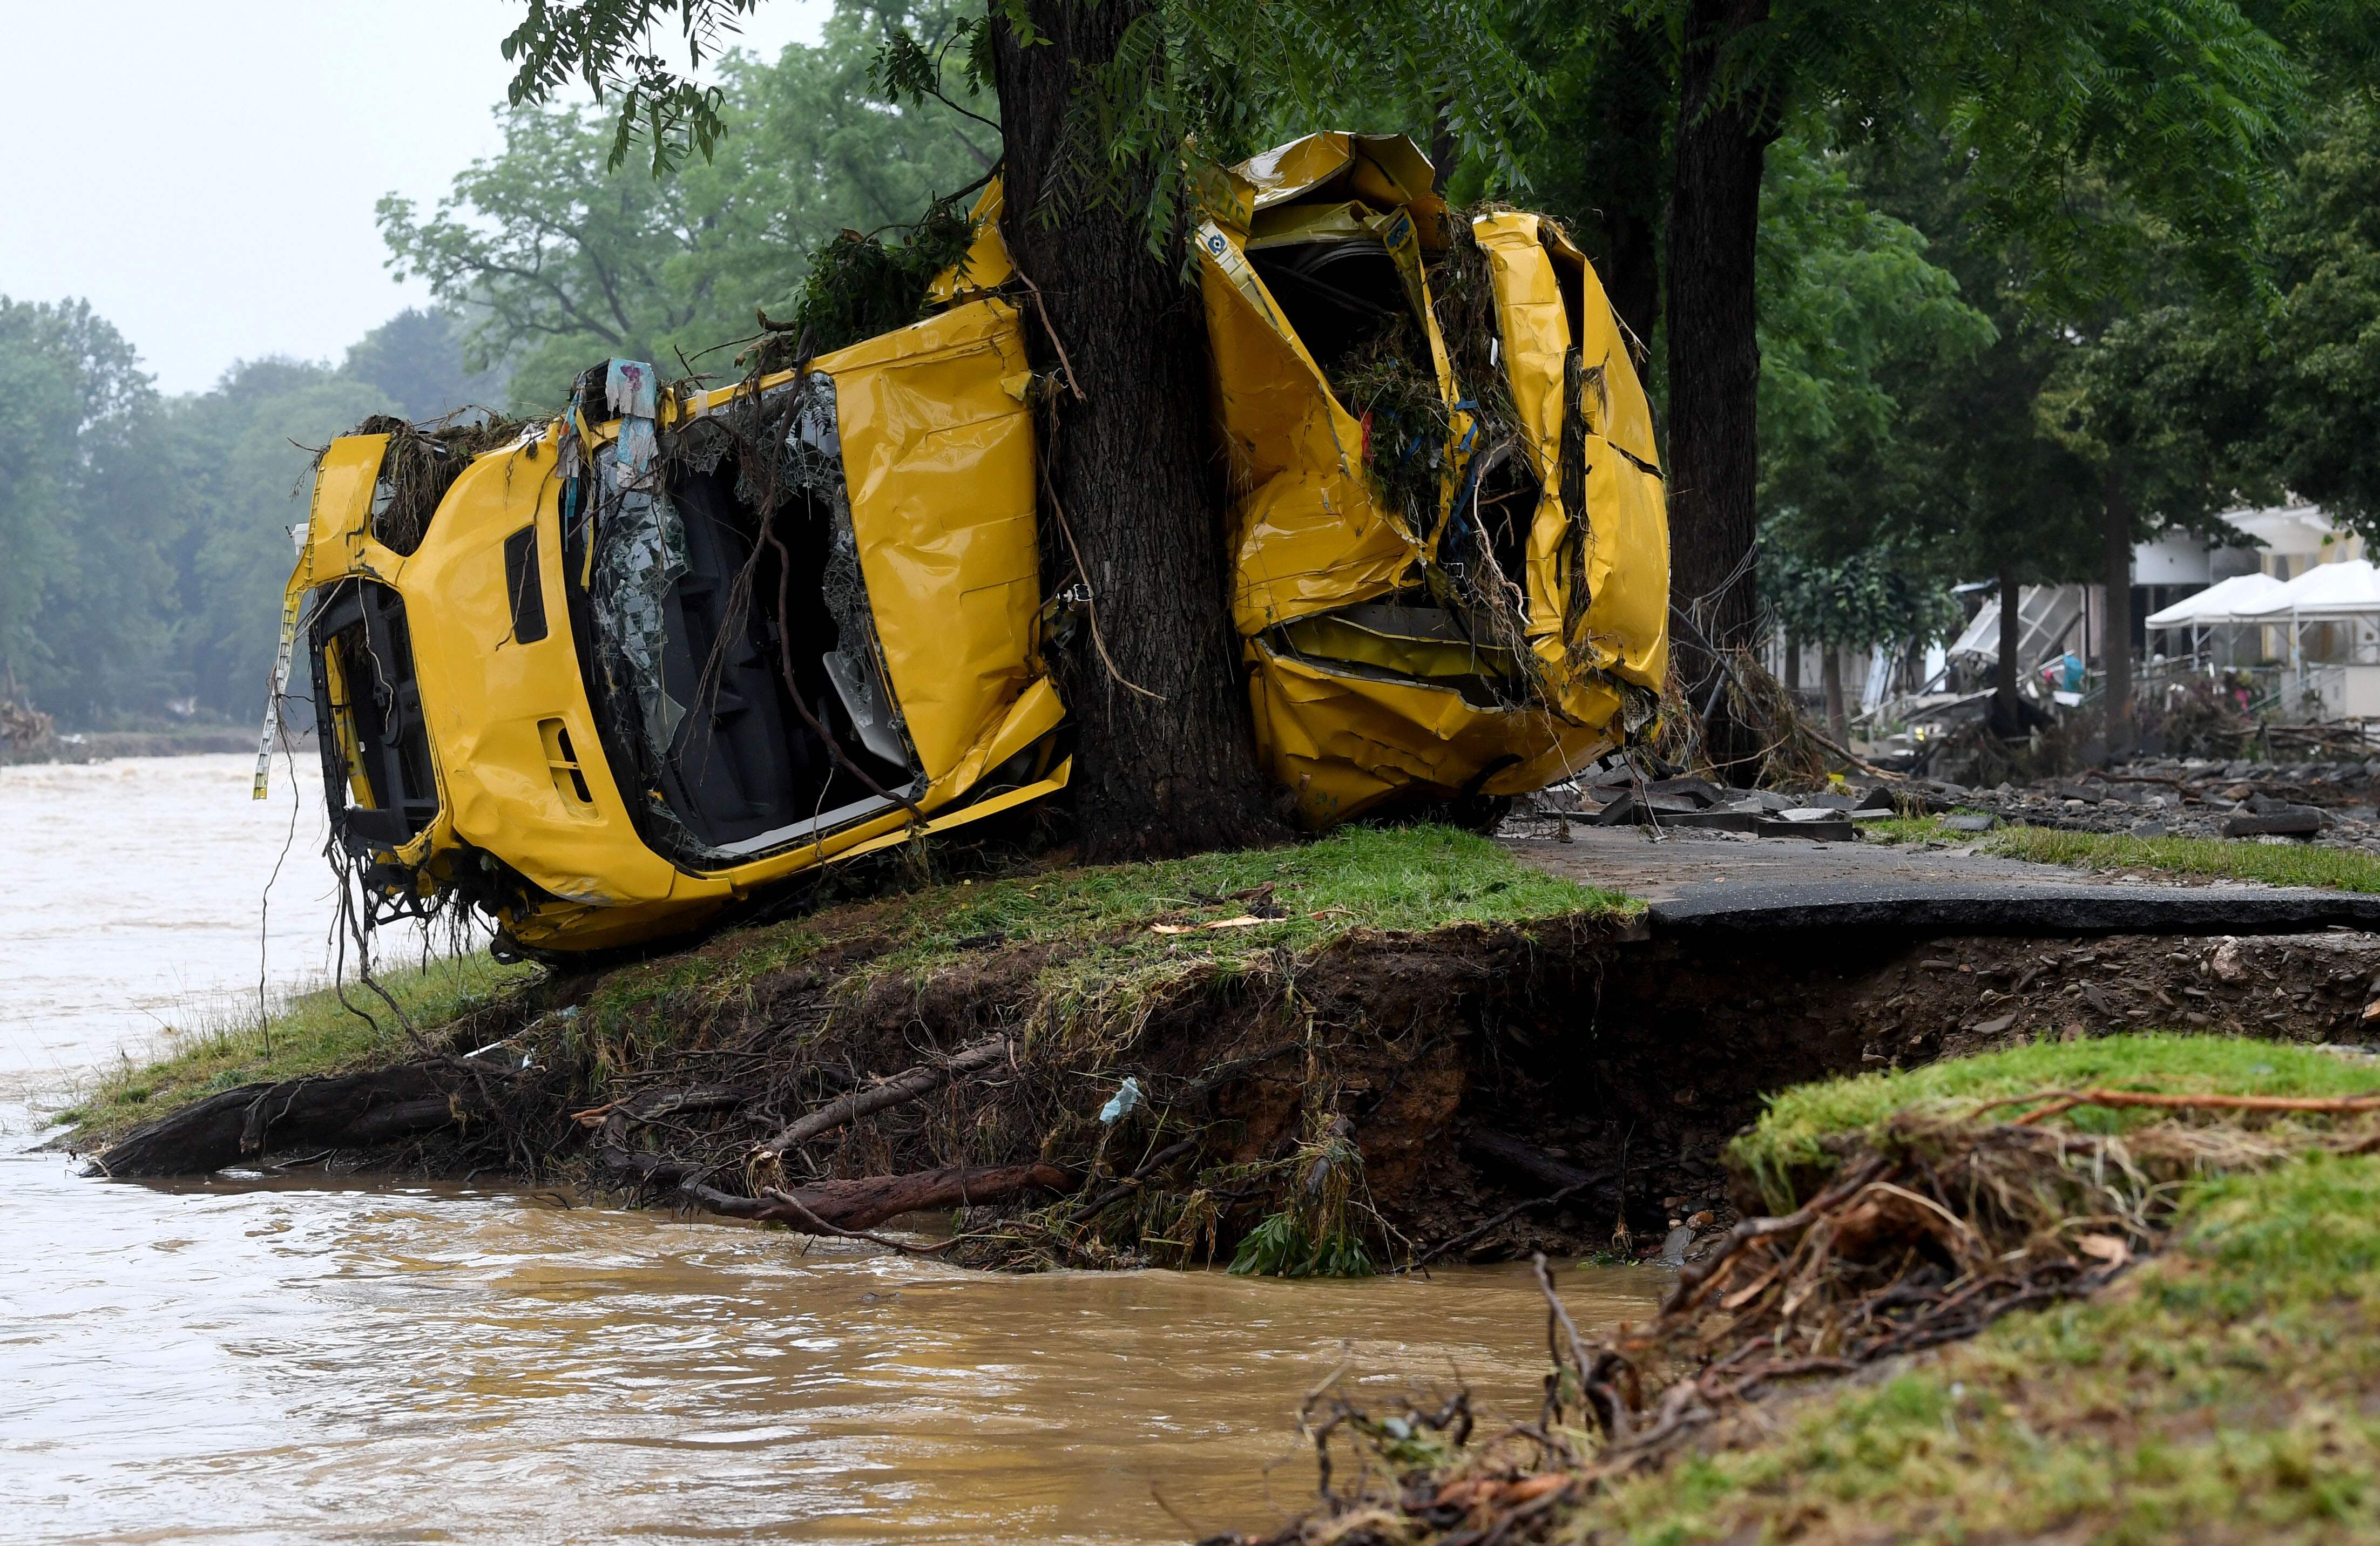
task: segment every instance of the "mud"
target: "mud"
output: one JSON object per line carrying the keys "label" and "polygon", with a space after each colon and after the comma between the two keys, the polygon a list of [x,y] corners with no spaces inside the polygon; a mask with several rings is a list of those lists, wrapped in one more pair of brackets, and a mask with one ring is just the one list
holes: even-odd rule
{"label": "mud", "polygon": [[[1421,936],[1350,935],[1305,960],[1275,957],[1178,984],[1127,1015],[1061,1026],[1034,1021],[1043,949],[989,945],[924,980],[881,974],[856,992],[851,978],[881,945],[862,936],[725,994],[707,987],[699,951],[669,991],[598,1023],[600,980],[558,980],[460,1029],[443,1055],[370,1081],[249,1088],[213,1097],[121,1146],[149,1173],[203,1170],[336,1146],[338,1167],[569,1178],[657,1202],[748,1195],[965,1168],[1033,1167],[1045,1190],[957,1214],[957,1260],[986,1267],[1193,1265],[1225,1260],[1262,1220],[1299,1211],[1339,1166],[1349,1227],[1377,1265],[1595,1251],[1650,1254],[1683,1222],[1716,1230],[1736,1215],[1718,1153],[1775,1090],[1830,1074],[1915,1065],[2015,1041],[2163,1026],[2312,1043],[2358,1041],[2380,975],[2380,936],[2348,931],[2233,939],[2120,936],[2081,941],[1983,937],[1925,941],[1840,930],[1733,939],[1631,939],[1569,923],[1533,929],[1468,926]],[[1006,1038],[1007,1064],[856,1120],[761,1165],[755,1151],[807,1111],[989,1036]],[[595,1130],[613,1108],[663,1113],[631,1132],[614,1121],[607,1151]],[[1111,1127],[1098,1114],[1129,1076],[1143,1100]],[[458,1053],[502,1040],[501,1057],[470,1059]],[[347,1139],[325,1112],[355,1114]]]}

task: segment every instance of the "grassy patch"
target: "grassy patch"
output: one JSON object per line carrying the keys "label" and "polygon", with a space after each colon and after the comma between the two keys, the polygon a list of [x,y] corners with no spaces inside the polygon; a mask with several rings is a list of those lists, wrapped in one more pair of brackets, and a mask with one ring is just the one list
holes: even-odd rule
{"label": "grassy patch", "polygon": [[2137,871],[2338,889],[2360,893],[2380,893],[2380,857],[2363,852],[2290,841],[2271,843],[2252,840],[2175,837],[2146,838],[2016,825],[1978,835],[1950,832],[1937,816],[1890,818],[1869,824],[1868,832],[1882,841],[1918,842],[1936,839],[1973,844],[1978,852],[2034,862],[2098,870]]}
{"label": "grassy patch", "polygon": [[[261,1025],[253,1018],[228,1024],[200,1024],[168,1030],[165,1055],[145,1065],[126,1061],[101,1076],[74,1109],[60,1113],[57,1120],[75,1123],[94,1141],[108,1140],[185,1102],[249,1082],[341,1072],[401,1059],[412,1049],[395,1018],[367,990],[350,986],[346,999],[371,1015],[369,1021],[342,1004],[337,994],[328,988],[292,997]],[[422,1031],[440,1026],[538,975],[536,968],[501,966],[480,954],[384,972],[379,979]]]}
{"label": "grassy patch", "polygon": [[2314,1156],[2266,1172],[2197,1183],[2185,1193],[2173,1246],[2103,1298],[2003,1320],[1974,1340],[1876,1383],[1857,1383],[1776,1415],[1775,1437],[1748,1449],[1713,1453],[1611,1490],[1566,1520],[1562,1539],[1970,1541],[1975,1540],[2380,1541],[2380,1418],[2370,1399],[2380,1373],[2380,1159]]}
{"label": "grassy patch", "polygon": [[2256,881],[2275,885],[2326,888],[2362,893],[2380,893],[2380,857],[2362,852],[2296,842],[2267,843],[2250,840],[2168,837],[2149,839],[2021,826],[2005,827],[1985,836],[1984,850],[2010,857],[2095,869],[2136,869],[2180,875]]}
{"label": "grassy patch", "polygon": [[[2093,1087],[2188,1093],[2327,1096],[2380,1093],[2380,1066],[2276,1043],[2203,1035],[2143,1033],[2067,1043],[2042,1043],[1901,1071],[1865,1074],[1797,1086],[1775,1097],[1754,1129],[1731,1141],[1728,1161],[1756,1178],[1771,1205],[1783,1212],[1794,1205],[1784,1180],[1793,1170],[1828,1164],[1826,1140],[1875,1127],[1894,1113],[1915,1110],[1956,1115],[1985,1100],[2047,1089]],[[2082,1107],[2059,1120],[2080,1130],[2116,1131],[2170,1115],[2150,1110]]]}
{"label": "grassy patch", "polygon": [[1861,824],[1862,836],[1869,840],[1888,843],[1920,843],[1930,840],[1950,841],[1973,841],[1974,835],[1954,832],[1948,828],[1939,815],[1879,817]]}
{"label": "grassy patch", "polygon": [[[1490,839],[1442,826],[1350,828],[1297,847],[1212,853],[1157,864],[1051,869],[1001,878],[941,884],[737,935],[699,957],[659,960],[614,973],[588,1005],[588,1026],[599,1034],[650,1021],[663,1002],[729,1003],[759,977],[843,939],[868,936],[880,946],[851,987],[890,972],[920,979],[971,954],[995,947],[1049,947],[1036,986],[1048,1023],[1063,1026],[1103,1016],[1189,972],[1222,971],[1281,951],[1303,955],[1354,929],[1421,932],[1461,924],[1520,924],[1570,916],[1624,917],[1643,904],[1525,867]],[[1257,918],[1215,929],[1199,925]]]}

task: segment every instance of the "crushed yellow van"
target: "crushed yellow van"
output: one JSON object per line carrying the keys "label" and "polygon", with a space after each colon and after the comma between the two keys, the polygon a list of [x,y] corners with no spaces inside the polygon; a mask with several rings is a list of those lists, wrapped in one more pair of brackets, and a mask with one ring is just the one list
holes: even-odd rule
{"label": "crushed yellow van", "polygon": [[[308,652],[336,843],[381,918],[460,899],[496,920],[500,948],[555,954],[621,947],[686,930],[789,876],[1046,798],[1069,779],[1065,713],[1042,656],[1065,603],[1041,595],[1036,514],[1035,383],[997,230],[994,184],[968,260],[938,283],[925,320],[758,380],[709,392],[659,381],[650,366],[618,359],[582,379],[570,413],[482,445],[395,426],[335,440],[322,455],[283,613],[282,676],[300,638]],[[1246,655],[1260,756],[1314,827],[1404,803],[1530,791],[1586,765],[1647,709],[1666,667],[1667,530],[1647,405],[1594,272],[1550,220],[1497,211],[1457,228],[1409,140],[1333,134],[1304,139],[1241,166],[1196,234],[1215,357],[1214,428],[1233,469],[1234,615]],[[1443,274],[1465,286],[1473,324],[1451,350],[1430,287]]]}

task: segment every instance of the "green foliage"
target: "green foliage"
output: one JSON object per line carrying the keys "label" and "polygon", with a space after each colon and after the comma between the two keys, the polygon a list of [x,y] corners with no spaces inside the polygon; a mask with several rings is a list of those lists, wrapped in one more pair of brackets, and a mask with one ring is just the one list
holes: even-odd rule
{"label": "green foliage", "polygon": [[1278,1213],[1268,1215],[1244,1238],[1228,1270],[1232,1274],[1287,1277],[1369,1277],[1377,1271],[1359,1241],[1343,1230],[1319,1241],[1310,1237],[1293,1214]]}
{"label": "green foliage", "polygon": [[707,57],[718,56],[737,18],[757,9],[761,0],[609,0],[575,6],[531,0],[528,17],[501,42],[503,56],[516,66],[507,94],[513,106],[545,101],[575,77],[584,80],[599,100],[616,103],[608,167],[617,169],[639,139],[649,147],[654,175],[674,169],[690,153],[708,158],[727,129],[721,90],[680,76],[671,56],[655,52],[655,31],[677,30],[685,45],[688,71],[698,71]]}
{"label": "green foliage", "polygon": [[0,297],[0,692],[18,687],[70,725],[94,724],[188,690],[189,679],[176,660],[169,598],[176,579],[155,517],[172,493],[167,470],[155,456],[164,408],[129,343],[85,303],[33,304]]}
{"label": "green foliage", "polygon": [[[594,1032],[665,1021],[687,1024],[699,1015],[658,1016],[653,1006],[695,995],[706,1002],[731,1002],[760,976],[801,960],[838,938],[856,936],[871,941],[871,963],[845,979],[856,989],[890,973],[919,980],[992,945],[1046,948],[1048,959],[1037,975],[1039,1033],[1099,1034],[1169,984],[1319,948],[1354,929],[1421,932],[1466,924],[1525,925],[1633,916],[1643,904],[1524,867],[1496,842],[1445,827],[1345,827],[1314,842],[1278,849],[1212,852],[1160,863],[1055,869],[990,879],[949,882],[729,936],[718,949],[666,958],[611,973],[587,1005],[584,1021]],[[1209,929],[1196,925],[1252,917],[1262,922]]]}
{"label": "green foliage", "polygon": [[2359,850],[2289,842],[2278,844],[2173,837],[2149,839],[2013,825],[1987,835],[1979,845],[1988,852],[2011,857],[2104,870],[2141,870],[2210,877],[2244,879],[2273,885],[2320,887],[2361,893],[2380,893],[2380,857]]}
{"label": "green foliage", "polygon": [[[1318,0],[1175,0],[1136,6],[1112,59],[1081,62],[1050,196],[1072,207],[1118,207],[1136,211],[1153,249],[1172,251],[1197,187],[1222,165],[1261,147],[1264,132],[1288,119],[1305,128],[1337,121],[1352,94],[1366,91],[1415,106],[1516,174],[1510,132],[1525,115],[1535,79],[1475,0],[1413,0],[1393,6],[1354,8]],[[517,68],[511,91],[515,105],[544,103],[571,79],[583,79],[608,103],[604,167],[616,170],[631,143],[648,143],[655,174],[735,145],[735,87],[702,87],[693,77],[728,28],[759,0],[588,0],[571,8],[539,2],[503,46]],[[905,18],[893,18],[871,82],[910,106],[954,109],[953,83],[979,96],[990,84],[992,30],[1003,28],[1023,48],[1050,45],[1035,24],[1033,0],[994,0],[971,15],[941,11],[955,29],[924,43]],[[648,30],[665,21],[686,41],[685,67],[652,49]]]}
{"label": "green foliage", "polygon": [[2322,133],[2300,160],[2282,219],[2278,252],[2283,295],[2271,324],[2271,425],[2265,431],[2265,459],[2289,487],[2355,523],[2370,537],[2380,536],[2380,100],[2367,90],[2345,95],[2324,117]]}
{"label": "green foliage", "polygon": [[[1751,1442],[1715,1449],[1606,1490],[1556,1525],[1553,1539],[1891,1540],[1931,1542],[2055,1538],[2142,1543],[2177,1539],[2380,1542],[2380,1430],[2366,1395],[2379,1377],[2380,1160],[2315,1154],[2256,1172],[2211,1177],[2182,1189],[2171,1243],[2110,1294],[2001,1320],[1971,1343],[1949,1347],[1879,1382],[1852,1382],[1784,1407]],[[2347,1093],[2372,1085],[2319,1078],[2325,1057],[2301,1052],[2308,1093]],[[2241,1055],[2272,1060],[2288,1050],[2251,1043]]]}
{"label": "green foliage", "polygon": [[1945,582],[1927,574],[1924,559],[1898,544],[1883,544],[1859,550],[1834,563],[1814,560],[1788,546],[1771,542],[1763,544],[1759,581],[1763,599],[1793,638],[1827,645],[1863,647],[1915,641],[1927,644],[1955,636],[1963,622],[1963,611]]}
{"label": "green foliage", "polygon": [[[666,176],[613,160],[619,125],[607,110],[534,106],[535,93],[504,115],[504,150],[465,169],[433,211],[392,194],[377,211],[394,271],[424,278],[444,304],[477,320],[469,337],[473,360],[509,366],[515,406],[551,410],[585,367],[613,355],[726,373],[725,360],[707,353],[753,332],[756,306],[780,320],[791,312],[816,252],[866,242],[858,234],[915,222],[933,200],[980,180],[998,156],[997,130],[939,101],[903,108],[871,83],[870,63],[891,27],[946,37],[970,9],[962,0],[926,0],[896,9],[841,0],[816,47],[793,45],[772,63],[735,53],[718,59],[717,119],[730,132]],[[553,28],[588,28],[620,6],[544,13]],[[725,0],[692,7],[715,24],[725,18]],[[680,139],[672,157],[699,146]]]}
{"label": "green foliage", "polygon": [[452,317],[407,310],[358,342],[343,368],[279,358],[240,363],[207,393],[165,400],[153,392],[129,343],[80,302],[44,308],[0,300],[0,672],[71,729],[149,726],[201,717],[251,723],[262,708],[280,598],[293,555],[288,527],[304,518],[312,448],[378,411],[444,414],[494,383],[465,370]]}
{"label": "green foliage", "polygon": [[1853,187],[1847,157],[1824,151],[1799,136],[1789,136],[1768,148],[1758,242],[1764,481],[1771,508],[1814,496],[1825,475],[1816,464],[1850,444],[1888,441],[1901,415],[1886,374],[1942,374],[1962,367],[1999,336],[1990,318],[1962,298],[1959,278],[1927,259],[1928,237],[1916,227],[1872,207]]}
{"label": "green foliage", "polygon": [[383,394],[398,416],[415,422],[435,421],[468,408],[495,409],[504,404],[507,384],[500,369],[472,369],[466,360],[468,328],[454,312],[407,308],[349,347],[342,370],[344,375]]}
{"label": "green foliage", "polygon": [[965,260],[975,232],[964,211],[948,202],[938,202],[900,239],[890,242],[846,229],[816,254],[795,299],[791,320],[778,324],[817,354],[837,349],[915,321],[922,314],[931,280]]}
{"label": "green foliage", "polygon": [[1228,1271],[1234,1274],[1293,1277],[1366,1277],[1376,1272],[1352,1220],[1363,1184],[1363,1158],[1346,1121],[1318,1109],[1308,1111],[1306,1138],[1278,1169],[1286,1207],[1264,1219],[1244,1239]]}
{"label": "green foliage", "polygon": [[[1776,0],[1730,27],[1717,59],[1723,93],[1766,102],[1782,124],[1816,110],[1828,113],[1846,142],[1888,138],[1912,128],[1944,134],[1969,176],[1975,222],[1986,240],[2033,255],[2020,285],[2030,307],[2069,318],[2130,290],[2150,244],[2150,228],[2130,216],[2133,208],[2186,239],[2205,271],[2248,280],[2275,159],[2306,99],[2306,64],[2292,53],[2294,17],[2248,0],[1976,0],[1932,7],[1922,29],[1887,0]],[[2075,200],[2078,174],[2111,179],[2126,195],[2121,210]],[[1631,13],[1681,28],[1692,0],[1633,0]]]}

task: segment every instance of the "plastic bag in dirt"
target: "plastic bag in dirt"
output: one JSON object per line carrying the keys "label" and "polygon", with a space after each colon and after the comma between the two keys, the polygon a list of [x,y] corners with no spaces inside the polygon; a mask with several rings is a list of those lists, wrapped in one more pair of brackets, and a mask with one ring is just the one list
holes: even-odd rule
{"label": "plastic bag in dirt", "polygon": [[1098,1117],[1102,1124],[1111,1125],[1139,1107],[1142,1103],[1142,1093],[1135,1077],[1127,1076],[1117,1092],[1101,1108]]}

